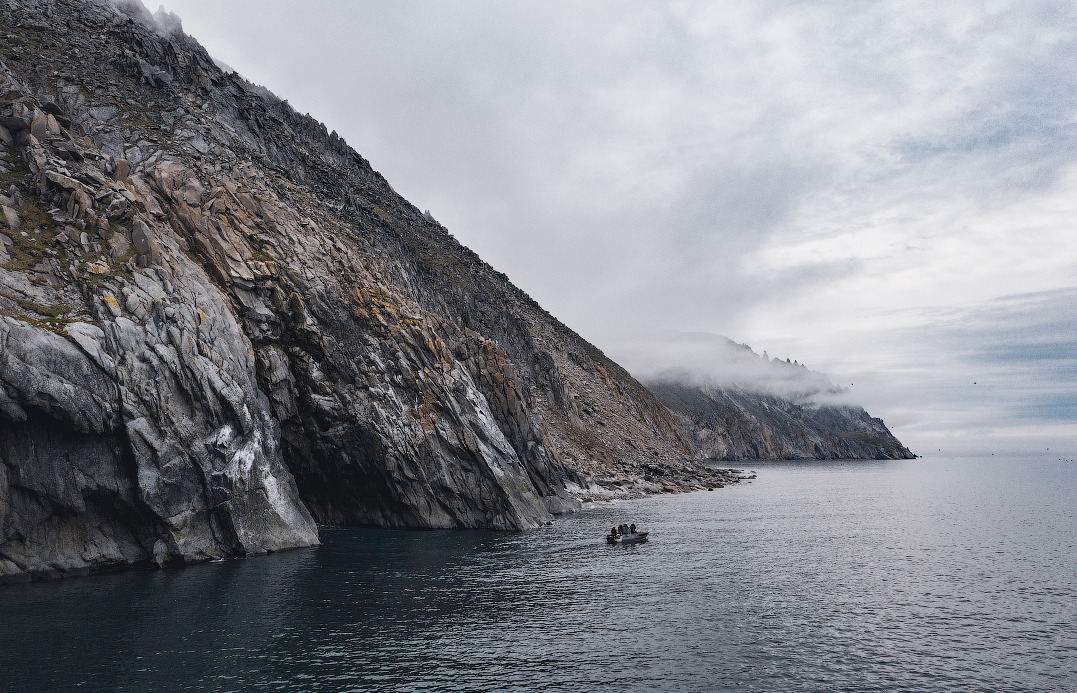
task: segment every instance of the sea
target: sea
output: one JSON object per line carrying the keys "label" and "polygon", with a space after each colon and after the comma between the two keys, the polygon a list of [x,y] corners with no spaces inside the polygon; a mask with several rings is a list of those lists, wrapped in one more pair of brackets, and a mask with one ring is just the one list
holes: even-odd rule
{"label": "sea", "polygon": [[[320,547],[176,569],[139,571],[0,587],[0,691],[1077,691],[1077,461],[1053,458],[989,457],[880,461],[743,463],[756,479],[716,490],[599,504],[531,532],[401,531],[322,528]],[[647,543],[612,547],[602,538],[622,521],[651,531]]]}

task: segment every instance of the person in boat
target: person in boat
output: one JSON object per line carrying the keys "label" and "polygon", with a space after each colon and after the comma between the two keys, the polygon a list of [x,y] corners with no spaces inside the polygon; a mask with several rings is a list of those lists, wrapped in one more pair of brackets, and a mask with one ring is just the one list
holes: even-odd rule
{"label": "person in boat", "polygon": [[611,529],[610,536],[616,537],[619,534],[618,527],[612,527]]}
{"label": "person in boat", "polygon": [[630,525],[629,529],[629,533],[634,534],[636,533],[636,526],[634,523]]}

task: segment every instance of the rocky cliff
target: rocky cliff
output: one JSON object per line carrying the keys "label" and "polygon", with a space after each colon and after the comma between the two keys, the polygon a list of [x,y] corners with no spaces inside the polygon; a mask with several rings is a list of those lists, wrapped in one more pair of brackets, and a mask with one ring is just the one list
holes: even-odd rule
{"label": "rocky cliff", "polygon": [[316,523],[393,527],[528,528],[578,507],[582,498],[721,486],[737,476],[699,463],[700,436],[627,372],[558,321],[402,197],[336,134],[261,88],[219,68],[172,16],[150,15],[137,0],[0,0],[0,570],[0,580],[79,573],[140,564],[170,564],[316,544]]}
{"label": "rocky cliff", "polygon": [[697,456],[702,459],[721,460],[773,459],[906,459],[915,456],[890,433],[881,419],[871,417],[862,407],[846,405],[819,405],[808,398],[786,397],[736,386],[694,385],[681,382],[653,382],[648,385],[662,402],[675,413]]}
{"label": "rocky cliff", "polygon": [[862,407],[852,404],[847,390],[837,386],[824,374],[810,370],[801,364],[757,355],[749,347],[715,335],[694,335],[694,341],[704,349],[694,357],[701,360],[693,370],[669,370],[648,380],[648,387],[674,414],[697,458],[724,460],[761,459],[903,459],[915,456],[890,433],[881,419],[871,417]]}
{"label": "rocky cliff", "polygon": [[269,551],[317,542],[316,522],[397,527],[532,527],[579,505],[578,495],[720,484],[735,479],[692,462],[683,430],[647,389],[556,320],[403,198],[337,135],[268,93],[221,69],[167,17],[151,17],[138,2],[111,4],[76,0],[0,1],[0,177],[3,232],[0,252],[0,577],[63,574],[141,563],[163,564]]}

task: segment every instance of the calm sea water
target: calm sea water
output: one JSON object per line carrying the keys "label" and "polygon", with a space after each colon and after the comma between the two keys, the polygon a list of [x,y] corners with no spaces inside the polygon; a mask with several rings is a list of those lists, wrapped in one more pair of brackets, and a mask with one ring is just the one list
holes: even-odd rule
{"label": "calm sea water", "polygon": [[[1077,691],[1077,462],[988,458],[840,463],[756,463],[757,481],[718,491],[659,497],[594,508],[539,530],[521,533],[323,530],[321,548],[175,570],[148,571],[0,588],[0,690],[469,691],[491,690],[618,691],[802,690],[807,691]],[[607,547],[602,535],[618,522],[636,522],[653,531],[649,544]]]}

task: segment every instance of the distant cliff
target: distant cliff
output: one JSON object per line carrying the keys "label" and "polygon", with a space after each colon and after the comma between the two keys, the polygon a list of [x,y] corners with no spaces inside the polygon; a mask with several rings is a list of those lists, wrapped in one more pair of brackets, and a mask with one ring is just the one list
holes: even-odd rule
{"label": "distant cliff", "polygon": [[915,457],[888,430],[881,419],[871,417],[863,408],[851,406],[822,406],[740,388],[715,386],[705,387],[667,382],[649,383],[650,388],[676,415],[691,443],[693,451],[702,459],[733,460],[758,459],[901,459]]}
{"label": "distant cliff", "polygon": [[338,135],[264,90],[222,70],[170,15],[151,15],[136,1],[0,0],[0,367],[0,580],[245,555],[317,543],[316,523],[394,527],[528,528],[579,507],[581,498],[720,486],[737,478],[699,463],[702,434],[619,366],[566,327],[402,197]]}
{"label": "distant cliff", "polygon": [[826,375],[809,370],[800,364],[757,355],[749,347],[709,334],[704,341],[709,362],[697,363],[694,372],[669,371],[648,380],[648,386],[674,414],[695,455],[702,459],[734,460],[751,459],[898,459],[915,457],[888,430],[881,419],[872,418],[863,408],[850,403],[848,391],[834,385]]}

